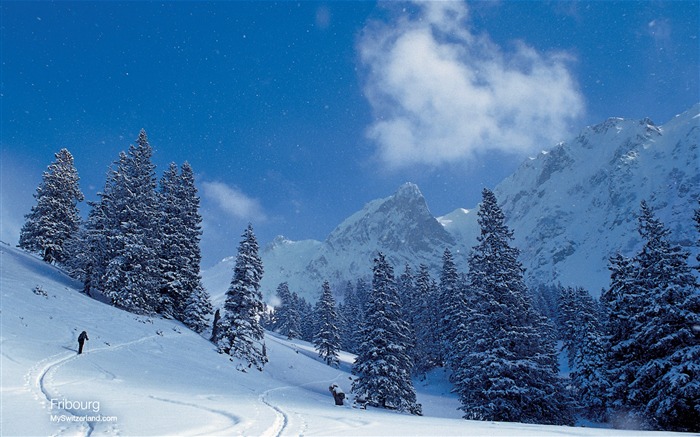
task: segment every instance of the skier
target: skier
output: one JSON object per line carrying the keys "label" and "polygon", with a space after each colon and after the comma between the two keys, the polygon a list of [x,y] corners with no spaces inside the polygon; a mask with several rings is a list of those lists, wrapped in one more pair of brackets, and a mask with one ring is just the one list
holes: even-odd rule
{"label": "skier", "polygon": [[84,343],[87,340],[89,340],[88,336],[86,332],[87,331],[82,331],[78,338],[79,347],[78,354],[82,354]]}

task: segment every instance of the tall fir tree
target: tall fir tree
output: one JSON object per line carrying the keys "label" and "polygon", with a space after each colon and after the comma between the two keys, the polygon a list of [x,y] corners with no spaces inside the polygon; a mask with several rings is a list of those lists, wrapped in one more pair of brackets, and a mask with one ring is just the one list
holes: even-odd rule
{"label": "tall fir tree", "polygon": [[340,336],[338,325],[339,316],[336,310],[335,301],[332,294],[329,282],[325,280],[322,286],[322,293],[317,303],[315,310],[317,317],[317,325],[313,343],[320,357],[328,366],[339,367]]}
{"label": "tall fir tree", "polygon": [[296,292],[292,292],[292,298],[293,306],[299,315],[300,338],[305,341],[312,342],[316,327],[314,309],[312,305]]}
{"label": "tall fir tree", "polygon": [[207,319],[212,309],[207,292],[203,289],[200,272],[201,253],[199,244],[201,239],[201,217],[199,213],[199,200],[194,182],[194,175],[191,166],[185,161],[179,173],[176,165],[172,162],[160,181],[160,215],[161,249],[159,253],[159,266],[161,277],[161,284],[159,290],[158,312],[166,316],[172,317],[183,322],[192,328],[201,329],[201,321]]}
{"label": "tall fir tree", "polygon": [[481,229],[478,240],[469,257],[469,273],[470,285],[474,293],[474,311],[470,312],[469,324],[461,326],[458,331],[456,367],[454,379],[466,419],[509,421],[529,423],[572,424],[573,418],[564,393],[564,388],[558,377],[558,363],[552,327],[533,310],[523,279],[523,269],[518,259],[519,250],[510,244],[513,239],[512,231],[505,225],[505,218],[496,201],[495,195],[485,188],[477,219]]}
{"label": "tall fir tree", "polygon": [[417,358],[416,341],[418,310],[420,304],[414,277],[413,271],[408,263],[404,265],[404,270],[399,277],[397,283],[397,287],[403,314],[402,318],[406,323],[408,329],[406,333],[408,337],[408,353],[414,366],[413,369],[416,369],[415,365]]}
{"label": "tall fir tree", "polygon": [[416,327],[416,341],[414,357],[415,373],[424,373],[436,367],[440,364],[440,346],[438,330],[440,315],[440,310],[437,305],[438,299],[438,289],[437,285],[430,275],[429,268],[422,263],[419,267],[415,283],[416,294],[418,297],[418,307],[415,321]]}
{"label": "tall fir tree", "polygon": [[700,319],[700,296],[697,281],[687,261],[689,254],[680,247],[669,242],[670,231],[655,216],[651,208],[643,200],[639,220],[639,232],[644,242],[642,249],[636,257],[636,269],[634,278],[640,309],[632,318],[633,328],[631,341],[642,357],[641,363],[634,373],[629,390],[629,397],[633,410],[655,429],[683,431],[700,431],[700,343],[694,328]]}
{"label": "tall fir tree", "polygon": [[281,282],[276,289],[276,293],[281,302],[275,309],[275,323],[273,327],[276,331],[290,339],[299,338],[301,333],[299,310],[289,289],[287,282]]}
{"label": "tall fir tree", "polygon": [[438,337],[440,340],[440,353],[439,360],[441,365],[446,366],[451,366],[455,351],[456,335],[456,327],[458,322],[462,317],[462,313],[466,306],[462,298],[459,276],[451,251],[445,248],[442,259],[443,264],[440,276],[439,290],[440,302],[440,323],[438,329]]}
{"label": "tall fir tree", "polygon": [[232,281],[227,293],[224,307],[226,312],[222,320],[218,342],[220,351],[243,360],[250,367],[254,366],[261,371],[268,360],[264,353],[264,332],[259,320],[265,309],[259,285],[263,275],[263,265],[259,255],[259,247],[251,225],[249,224],[242,236],[238,249]]}
{"label": "tall fir tree", "polygon": [[136,313],[152,313],[157,311],[158,294],[160,285],[159,254],[161,250],[159,201],[156,190],[155,166],[152,162],[152,149],[148,141],[145,131],[141,130],[135,145],[131,145],[127,153],[122,152],[114,170],[110,174],[108,181],[110,195],[102,198],[105,210],[107,229],[106,241],[108,256],[104,276],[103,293],[117,306]]}
{"label": "tall fir tree", "polygon": [[360,341],[359,336],[359,328],[362,322],[364,313],[355,289],[351,281],[348,281],[345,287],[343,305],[340,314],[343,320],[343,326],[341,332],[341,343],[342,349],[349,352],[356,353]]}
{"label": "tall fir tree", "polygon": [[605,341],[609,346],[605,361],[606,367],[607,379],[610,383],[607,395],[607,403],[610,410],[616,412],[613,422],[619,417],[624,417],[630,409],[629,392],[629,386],[642,358],[630,342],[633,326],[632,319],[634,314],[639,311],[635,288],[633,282],[635,268],[632,260],[618,253],[610,258],[608,267],[611,272],[611,278],[610,287],[601,293],[601,302],[605,319],[603,325]]}
{"label": "tall fir tree", "polygon": [[31,252],[40,254],[45,262],[52,263],[64,263],[69,259],[64,247],[75,239],[80,228],[80,217],[77,204],[85,199],[80,189],[78,173],[74,165],[74,159],[70,152],[64,148],[55,154],[55,160],[42,175],[42,181],[35,192],[36,205],[32,207],[20,232],[19,247]]}
{"label": "tall fir tree", "polygon": [[412,363],[407,352],[409,339],[406,334],[408,328],[406,323],[402,318],[402,312],[392,266],[380,252],[374,262],[372,288],[366,308],[366,317],[361,329],[363,340],[353,367],[353,373],[358,377],[353,381],[352,389],[357,399],[361,399],[368,405],[381,408],[386,408],[409,412],[413,414],[421,414],[421,405],[416,402],[416,396],[411,377]]}
{"label": "tall fir tree", "polygon": [[164,173],[160,181],[159,201],[160,209],[160,231],[163,244],[159,253],[159,268],[161,276],[157,307],[157,312],[166,317],[170,317],[180,320],[184,318],[184,304],[189,295],[182,280],[181,270],[186,264],[185,242],[182,231],[184,227],[178,170],[176,164],[171,162],[168,168]]}
{"label": "tall fir tree", "polygon": [[200,201],[195,183],[194,172],[190,164],[185,160],[180,169],[178,191],[181,204],[182,221],[183,227],[182,232],[184,263],[180,272],[186,296],[184,307],[180,304],[175,307],[179,313],[184,311],[183,323],[197,332],[203,332],[202,325],[211,315],[213,311],[210,296],[203,285],[200,271],[201,259],[201,250],[200,245],[202,234],[202,217],[199,211]]}
{"label": "tall fir tree", "polygon": [[580,287],[567,287],[562,289],[563,302],[560,314],[565,318],[564,323],[566,334],[564,338],[564,345],[569,355],[570,375],[576,401],[580,414],[588,419],[598,422],[606,420],[607,410],[606,396],[609,386],[608,379],[605,370],[605,354],[607,350],[600,319],[600,309],[597,303],[586,290]]}

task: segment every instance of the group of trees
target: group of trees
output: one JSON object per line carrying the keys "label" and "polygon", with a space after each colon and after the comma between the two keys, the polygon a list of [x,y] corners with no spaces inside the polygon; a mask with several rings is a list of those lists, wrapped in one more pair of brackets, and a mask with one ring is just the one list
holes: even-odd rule
{"label": "group of trees", "polygon": [[[583,415],[595,420],[610,420],[622,426],[633,424],[647,428],[682,431],[700,431],[700,334],[698,329],[700,318],[700,286],[688,261],[689,253],[669,241],[669,231],[655,215],[646,202],[642,202],[637,227],[643,243],[640,251],[630,258],[617,254],[610,258],[611,284],[601,295],[600,302],[596,302],[581,289],[565,289],[561,294],[560,303],[563,331],[572,371],[572,384],[578,395],[578,406]],[[700,208],[693,217],[700,232]]]}
{"label": "group of trees", "polygon": [[95,202],[89,202],[90,210],[84,223],[80,218],[78,204],[84,197],[78,186],[79,179],[72,155],[64,148],[55,155],[56,161],[49,166],[35,195],[37,202],[28,215],[20,234],[19,247],[41,254],[45,261],[59,264],[84,283],[84,292],[89,295],[102,294],[114,305],[139,314],[158,314],[181,321],[198,333],[208,328],[208,319],[212,309],[208,294],[201,284],[200,261],[201,217],[199,213],[199,203],[192,167],[186,161],[179,169],[173,162],[157,182],[152,156],[153,152],[143,129],[135,143],[126,152],[122,152],[109,170],[104,187]]}
{"label": "group of trees", "polygon": [[[64,148],[55,155],[56,161],[49,166],[35,195],[37,202],[30,212],[21,231],[19,247],[40,254],[46,262],[59,264],[84,283],[84,292],[89,295],[101,294],[109,299],[113,305],[138,314],[157,314],[180,321],[198,333],[202,333],[209,327],[212,308],[209,295],[202,285],[200,273],[201,217],[199,213],[199,200],[191,166],[186,162],[179,168],[172,162],[160,180],[156,180],[155,166],[152,162],[153,151],[145,133],[142,129],[134,145],[120,154],[108,173],[104,188],[98,195],[99,201],[89,203],[90,209],[86,222],[81,221],[77,204],[85,199],[79,187],[79,179],[72,155]],[[260,369],[267,360],[263,340],[263,330],[259,322],[264,310],[260,285],[263,269],[253,228],[249,225],[240,244],[230,288],[227,292],[224,316],[217,324],[212,340],[217,344],[219,350]]]}
{"label": "group of trees", "polygon": [[[416,275],[409,265],[399,277],[395,277],[393,268],[382,253],[375,258],[371,286],[359,279],[355,288],[348,282],[344,294],[344,301],[331,319],[336,321],[335,331],[342,334],[333,350],[341,348],[358,354],[352,370],[356,377],[352,387],[357,399],[370,405],[421,414],[421,406],[417,403],[411,379],[439,366],[449,368],[466,418],[561,424],[573,424],[573,417],[562,381],[558,377],[557,353],[553,326],[535,310],[523,280],[523,269],[517,258],[518,250],[511,245],[512,232],[506,227],[504,217],[491,190],[484,190],[479,215],[481,234],[469,260],[469,275],[460,274],[449,250],[445,251],[439,281],[432,279],[426,266],[420,265]],[[300,331],[299,324],[305,316],[296,298],[283,283],[277,290],[282,304],[275,310],[273,327],[291,338]],[[308,315],[318,320],[328,316],[329,295],[327,282],[316,312]],[[326,317],[315,338],[329,340]]]}

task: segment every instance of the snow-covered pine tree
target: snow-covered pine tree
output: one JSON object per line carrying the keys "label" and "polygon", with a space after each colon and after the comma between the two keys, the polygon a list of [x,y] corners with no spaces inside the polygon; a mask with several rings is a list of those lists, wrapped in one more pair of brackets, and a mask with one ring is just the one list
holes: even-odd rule
{"label": "snow-covered pine tree", "polygon": [[430,275],[428,267],[423,263],[419,267],[415,283],[416,294],[418,297],[418,307],[416,317],[416,342],[414,358],[415,370],[416,373],[424,373],[439,365],[440,348],[440,344],[438,340],[438,322],[440,319],[438,309],[436,305],[438,301],[438,295],[437,285]]}
{"label": "snow-covered pine tree", "polygon": [[83,281],[85,293],[90,296],[104,290],[104,283],[106,268],[111,256],[108,237],[112,229],[106,211],[108,202],[106,198],[110,196],[111,185],[108,179],[102,192],[97,193],[100,200],[96,202],[87,202],[91,208],[88,214],[87,220],[80,232],[80,241],[70,250],[73,254],[73,265],[71,269],[73,276]]}
{"label": "snow-covered pine tree", "polygon": [[513,239],[512,231],[505,225],[505,218],[492,191],[483,189],[483,199],[478,214],[478,220],[481,230],[478,240],[469,257],[469,272],[470,286],[475,295],[473,301],[475,306],[470,313],[469,325],[461,325],[457,335],[457,351],[454,379],[466,419],[510,421],[529,423],[572,424],[573,419],[564,394],[564,388],[558,377],[557,356],[552,327],[533,310],[523,279],[523,268],[518,259],[519,250],[509,244]]}
{"label": "snow-covered pine tree", "polygon": [[280,304],[275,309],[275,319],[274,330],[285,336],[289,339],[299,338],[301,334],[299,315],[299,310],[295,304],[292,294],[289,289],[287,282],[282,282],[277,286],[276,293],[280,300]]}
{"label": "snow-covered pine tree", "polygon": [[348,281],[345,287],[343,304],[341,314],[343,321],[343,327],[341,331],[341,343],[342,349],[349,352],[356,353],[360,341],[359,336],[359,327],[363,319],[364,312],[361,306],[356,292],[351,281]]}
{"label": "snow-covered pine tree", "polygon": [[574,318],[567,323],[572,332],[568,350],[571,362],[570,366],[572,370],[570,375],[574,389],[574,396],[581,414],[588,419],[599,422],[605,421],[607,410],[606,395],[609,388],[605,367],[606,344],[603,338],[603,332],[600,319],[600,311],[597,303],[586,290],[580,287],[567,287],[568,293],[572,300],[571,308],[575,311],[569,316]]}
{"label": "snow-covered pine tree", "polygon": [[419,303],[419,297],[417,293],[413,271],[408,263],[406,263],[403,272],[399,277],[397,283],[397,288],[402,309],[402,319],[406,322],[408,329],[406,333],[408,337],[408,353],[415,368],[415,363],[417,359],[416,342],[417,323]]}
{"label": "snow-covered pine tree", "polygon": [[633,260],[618,253],[610,258],[608,267],[611,272],[611,280],[610,287],[603,291],[600,298],[605,319],[603,326],[605,337],[605,341],[609,346],[605,361],[606,367],[607,379],[610,383],[607,396],[607,403],[609,408],[614,411],[613,422],[625,416],[629,410],[629,386],[641,359],[638,351],[632,349],[630,340],[633,327],[632,320],[633,314],[639,310],[633,282],[635,268],[633,264]]}
{"label": "snow-covered pine tree", "polygon": [[447,366],[452,366],[452,361],[454,357],[454,351],[456,339],[456,325],[463,315],[462,313],[466,307],[466,303],[463,299],[462,290],[459,280],[459,276],[450,250],[446,248],[442,256],[443,264],[440,276],[439,290],[440,322],[438,329],[438,336],[441,346],[439,359],[440,365]]}
{"label": "snow-covered pine tree", "polygon": [[212,306],[209,294],[203,286],[198,287],[190,293],[185,302],[185,306],[182,320],[184,324],[194,331],[200,334],[207,330],[209,323],[209,317],[213,312],[213,306]]}
{"label": "snow-covered pine tree", "polygon": [[127,153],[122,152],[114,170],[109,174],[110,195],[103,198],[107,223],[107,250],[109,258],[105,269],[104,294],[117,306],[133,312],[142,313],[154,313],[157,308],[157,299],[160,282],[160,273],[158,263],[158,256],[161,246],[159,225],[160,221],[159,205],[156,187],[155,166],[151,160],[153,151],[148,141],[145,131],[141,129],[135,145],[131,145]]}
{"label": "snow-covered pine tree", "polygon": [[183,241],[183,247],[185,264],[181,271],[181,277],[188,295],[185,301],[185,316],[183,323],[201,333],[198,329],[201,320],[208,319],[213,310],[209,294],[203,287],[200,267],[202,258],[200,245],[202,234],[202,217],[199,211],[200,205],[200,199],[195,185],[194,172],[189,162],[185,161],[180,167],[179,188],[180,198],[182,203]]}
{"label": "snow-covered pine tree", "polygon": [[320,358],[329,366],[338,367],[339,363],[340,340],[339,329],[337,325],[339,317],[335,305],[335,301],[332,295],[330,285],[328,281],[323,282],[321,295],[316,305],[315,312],[317,316],[317,326],[313,341]]}
{"label": "snow-covered pine tree", "polygon": [[181,270],[186,264],[183,229],[184,229],[183,216],[180,191],[180,183],[176,164],[171,162],[160,180],[159,202],[160,208],[160,237],[163,244],[159,253],[159,268],[161,276],[161,280],[156,311],[166,317],[183,320],[185,302],[189,296],[181,277]]}
{"label": "snow-covered pine tree", "polygon": [[575,341],[576,319],[576,305],[574,288],[559,286],[557,290],[558,292],[558,315],[559,333],[563,343],[563,349],[567,350],[568,363],[569,369],[573,368],[576,349],[574,345]]}
{"label": "snow-covered pine tree", "polygon": [[75,238],[80,228],[80,217],[77,205],[85,199],[79,187],[79,179],[72,154],[64,148],[54,155],[56,159],[42,175],[42,181],[35,192],[36,205],[32,207],[20,232],[19,247],[28,251],[40,254],[45,262],[52,263],[63,263],[67,261],[67,255],[64,250],[65,245]]}
{"label": "snow-covered pine tree", "polygon": [[206,320],[213,310],[207,292],[203,289],[200,272],[201,253],[199,244],[201,239],[201,217],[199,213],[199,199],[195,185],[193,171],[189,163],[184,162],[179,173],[176,165],[172,162],[161,179],[160,184],[161,239],[162,243],[159,257],[161,277],[158,312],[181,321],[193,328],[200,329],[202,320]]}
{"label": "snow-covered pine tree", "polygon": [[680,431],[700,431],[700,343],[694,328],[700,319],[700,300],[699,285],[687,261],[689,254],[680,247],[669,242],[670,231],[655,217],[651,208],[643,200],[639,220],[639,232],[644,242],[642,249],[635,258],[636,268],[634,280],[637,290],[640,311],[634,314],[632,319],[633,327],[631,341],[642,357],[640,364],[633,376],[629,389],[631,405],[653,428]]}
{"label": "snow-covered pine tree", "polygon": [[412,363],[407,352],[408,340],[406,333],[408,328],[406,323],[402,318],[402,311],[394,277],[393,269],[380,252],[374,261],[372,288],[366,308],[366,317],[361,328],[363,341],[360,346],[358,355],[353,366],[353,374],[357,376],[352,385],[352,389],[357,399],[371,406],[409,412],[413,414],[421,414],[421,406],[416,401],[416,395],[411,379]]}
{"label": "snow-covered pine tree", "polygon": [[292,297],[293,307],[296,308],[299,315],[300,338],[305,341],[312,342],[315,331],[315,315],[313,306],[302,297],[295,292],[292,292]]}
{"label": "snow-covered pine tree", "polygon": [[247,362],[249,368],[254,366],[261,371],[268,358],[263,353],[264,332],[259,322],[261,316],[265,309],[260,288],[260,283],[263,273],[263,266],[259,254],[259,247],[250,223],[243,234],[239,245],[231,284],[226,294],[225,309],[225,314],[222,320],[218,342],[220,351]]}

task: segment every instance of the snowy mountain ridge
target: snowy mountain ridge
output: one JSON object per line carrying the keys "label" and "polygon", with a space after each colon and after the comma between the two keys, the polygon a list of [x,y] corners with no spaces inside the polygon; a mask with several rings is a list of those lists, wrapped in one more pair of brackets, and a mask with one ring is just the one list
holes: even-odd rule
{"label": "snowy mountain ridge", "polygon": [[[650,119],[636,120],[613,118],[582,130],[578,136],[524,161],[517,170],[493,189],[514,234],[529,284],[550,283],[585,287],[595,295],[608,284],[609,274],[607,264],[609,257],[617,251],[628,254],[637,248],[639,241],[636,228],[636,218],[641,200],[647,200],[671,231],[674,241],[693,251],[697,236],[691,220],[700,196],[700,103],[661,126],[656,126]],[[466,270],[466,258],[478,235],[477,208],[461,208],[437,218],[430,213],[426,201],[415,184],[405,183],[391,196],[369,202],[359,211],[347,218],[322,242],[311,240],[295,242],[279,237],[261,251],[265,271],[262,287],[268,302],[273,298],[276,285],[287,280],[291,289],[313,302],[319,296],[322,280],[328,280],[337,288],[346,281],[371,276],[371,262],[377,251],[382,250],[400,273],[406,263],[415,268],[423,262],[437,275],[445,248],[451,249],[460,272]],[[228,283],[218,283],[212,279],[218,272],[226,272],[229,281],[233,265],[229,260],[204,272],[205,285],[214,297],[225,291]]]}

